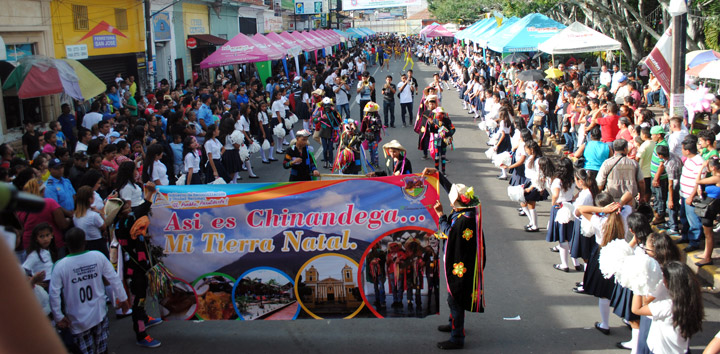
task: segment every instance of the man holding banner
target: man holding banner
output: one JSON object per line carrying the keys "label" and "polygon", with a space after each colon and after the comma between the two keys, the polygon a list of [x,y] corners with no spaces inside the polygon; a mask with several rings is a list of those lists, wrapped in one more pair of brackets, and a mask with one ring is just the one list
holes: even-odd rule
{"label": "man holding banner", "polygon": [[312,135],[308,130],[304,129],[297,132],[295,145],[289,147],[286,151],[283,163],[283,168],[291,170],[289,180],[290,182],[297,181],[310,181],[313,176],[319,176],[320,174],[315,164],[314,159],[308,150],[308,137]]}
{"label": "man holding banner", "polygon": [[[438,348],[447,350],[464,348],[464,323],[465,311],[476,312],[484,312],[484,280],[483,271],[485,264],[485,255],[484,234],[482,228],[482,218],[479,199],[474,195],[473,187],[468,187],[462,184],[452,184],[443,174],[439,173],[439,183],[448,193],[453,209],[449,216],[444,214],[441,202],[437,201],[434,207],[439,219],[438,237],[446,239],[445,248],[445,272],[448,291],[448,303],[450,310],[449,324],[438,326],[440,332],[450,332],[451,336],[449,340],[437,343]],[[434,174],[438,173],[436,169],[426,168],[422,175]]]}

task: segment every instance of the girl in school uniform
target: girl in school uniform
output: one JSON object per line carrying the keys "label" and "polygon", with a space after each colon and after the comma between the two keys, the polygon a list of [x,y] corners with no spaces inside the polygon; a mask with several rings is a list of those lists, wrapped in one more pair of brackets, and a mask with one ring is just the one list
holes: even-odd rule
{"label": "girl in school uniform", "polygon": [[[583,205],[588,206],[594,205],[594,199],[600,192],[596,180],[588,170],[582,169],[575,169],[575,183],[581,191],[578,194],[573,204],[575,209]],[[591,256],[593,245],[596,244],[593,235],[587,236],[583,234],[581,224],[582,216],[576,217],[573,227],[573,233],[570,244],[570,256],[575,261],[582,258],[586,265]],[[551,248],[551,251],[555,252],[555,248]]]}
{"label": "girl in school uniform", "polygon": [[230,180],[230,179],[225,170],[221,157],[224,150],[224,146],[218,139],[218,129],[215,124],[211,124],[208,128],[204,145],[208,160],[206,168],[208,172],[206,178],[208,183],[215,181],[218,178],[223,178],[227,184]]}
{"label": "girl in school uniform", "polygon": [[614,276],[608,279],[603,276],[599,266],[599,259],[600,249],[615,239],[624,239],[627,232],[627,218],[633,210],[628,204],[633,200],[631,193],[627,192],[622,196],[620,203],[615,203],[613,197],[607,193],[599,193],[595,199],[596,206],[580,206],[575,210],[576,215],[582,214],[592,225],[595,235],[595,243],[593,251],[583,277],[583,285],[573,289],[575,292],[587,294],[597,297],[602,322],[595,322],[595,329],[606,335],[610,334],[609,323],[610,301],[615,283]]}
{"label": "girl in school uniform", "polygon": [[200,162],[199,145],[194,136],[189,136],[185,138],[183,145],[184,167],[184,172],[187,178],[185,184],[190,185],[202,184],[202,180],[200,172]]}
{"label": "girl in school uniform", "polygon": [[[548,194],[545,190],[545,177],[541,171],[546,165],[551,164],[550,160],[544,157],[539,145],[535,141],[531,141],[526,144],[525,149],[527,156],[525,160],[525,175],[527,179],[524,185],[525,190],[524,193],[525,203],[520,203],[524,213],[528,216],[530,223],[524,227],[526,232],[540,232],[537,223],[537,216],[535,207],[537,202],[547,199]],[[540,163],[541,158],[543,162],[543,166]]]}
{"label": "girl in school uniform", "polygon": [[[557,248],[560,258],[560,263],[552,265],[556,269],[565,272],[569,271],[568,261],[570,250],[569,242],[572,237],[574,222],[572,219],[564,223],[558,220],[558,213],[563,207],[563,203],[571,203],[574,196],[573,165],[571,160],[567,158],[563,158],[558,161],[550,187],[551,199],[552,203],[549,224],[546,236],[546,242],[558,242]],[[578,271],[583,269],[578,267],[577,261],[573,259],[573,265]]]}
{"label": "girl in school uniform", "polygon": [[[511,120],[510,113],[507,109],[501,109],[499,112],[499,120],[498,137],[497,142],[494,148],[497,154],[512,150],[512,146],[511,137],[513,133],[513,125]],[[501,167],[502,174],[497,177],[500,179],[507,179],[507,170],[505,167]]]}

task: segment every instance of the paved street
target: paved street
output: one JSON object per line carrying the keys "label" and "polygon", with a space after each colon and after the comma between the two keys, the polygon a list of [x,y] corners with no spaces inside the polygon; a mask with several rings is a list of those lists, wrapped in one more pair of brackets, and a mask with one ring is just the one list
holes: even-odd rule
{"label": "paved street", "polygon": [[[549,202],[539,203],[541,233],[527,233],[522,230],[527,218],[517,216],[516,204],[508,200],[506,193],[507,182],[495,179],[499,171],[484,157],[487,137],[472,123],[472,117],[463,110],[455,90],[451,89],[443,94],[443,105],[456,126],[455,151],[448,152],[449,163],[447,169],[450,181],[473,185],[482,203],[488,255],[486,274],[486,313],[466,316],[466,351],[489,353],[630,353],[616,348],[614,343],[630,339],[630,331],[617,316],[611,314],[611,333],[608,337],[593,329],[594,322],[600,320],[596,298],[572,293],[571,288],[583,278],[580,272],[561,273],[551,267],[558,262],[557,254],[549,252],[544,233],[549,211]],[[153,353],[332,353],[423,353],[439,351],[434,343],[448,339],[447,335],[436,330],[437,325],[445,323],[449,314],[442,294],[441,315],[418,319],[381,319],[266,321],[167,322],[148,331],[164,344]],[[416,149],[417,136],[410,127],[402,129],[399,113],[399,102],[396,102],[396,129],[388,128],[384,143],[396,138],[407,148],[415,173],[432,164],[431,160],[421,160],[422,153]],[[706,319],[701,333],[692,338],[691,351],[698,354],[720,328],[718,298],[705,293]],[[147,350],[136,347],[130,318],[111,321],[110,353],[133,353]],[[261,164],[258,156],[253,156],[255,173],[261,177],[258,181],[286,181],[288,174],[278,162],[268,165]],[[435,68],[416,62],[415,73],[421,88],[429,83]],[[370,69],[378,84],[376,97],[381,98],[380,88],[387,73],[375,66]],[[396,84],[399,80],[402,62],[393,60],[390,70]],[[358,107],[353,103],[351,107],[352,118],[358,119]],[[446,194],[442,198],[447,211],[449,205]],[[418,109],[418,95],[413,108]],[[520,320],[503,320],[518,316]]]}

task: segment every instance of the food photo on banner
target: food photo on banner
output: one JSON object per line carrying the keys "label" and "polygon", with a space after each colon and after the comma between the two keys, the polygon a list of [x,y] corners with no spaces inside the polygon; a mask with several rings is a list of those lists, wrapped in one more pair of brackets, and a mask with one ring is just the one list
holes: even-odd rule
{"label": "food photo on banner", "polygon": [[240,320],[278,320],[371,317],[420,317],[438,313],[438,258],[440,242],[434,237],[438,220],[432,206],[438,199],[438,177],[418,175],[297,182],[215,185],[160,186],[154,200],[148,232],[154,245],[160,249],[162,263],[170,273],[172,283],[163,294],[160,303],[163,319]]}

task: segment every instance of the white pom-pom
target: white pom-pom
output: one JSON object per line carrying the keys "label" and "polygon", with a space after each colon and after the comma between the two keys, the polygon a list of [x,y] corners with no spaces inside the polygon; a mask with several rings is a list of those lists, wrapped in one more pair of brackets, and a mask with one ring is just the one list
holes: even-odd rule
{"label": "white pom-pom", "polygon": [[479,129],[484,131],[487,130],[486,124],[485,121],[481,121],[483,122],[478,123],[478,127]]}
{"label": "white pom-pom", "polygon": [[661,267],[655,259],[645,254],[639,254],[630,256],[626,258],[621,267],[616,274],[616,280],[618,284],[633,291],[637,295],[645,296],[654,293],[663,280]]}
{"label": "white pom-pom", "polygon": [[298,122],[298,118],[295,114],[291,114],[289,118],[291,124],[294,124]]}
{"label": "white pom-pom", "polygon": [[247,161],[249,158],[249,153],[248,149],[245,145],[241,145],[238,150],[238,151],[241,161]]}
{"label": "white pom-pom", "polygon": [[519,185],[517,186],[509,186],[508,189],[508,196],[511,201],[523,203],[525,202],[524,191],[524,190],[523,186]]}
{"label": "white pom-pom", "polygon": [[286,134],[286,132],[283,126],[278,124],[273,129],[273,133],[276,137],[280,138],[284,138]]}
{"label": "white pom-pom", "polygon": [[491,159],[496,155],[496,151],[492,148],[489,148],[485,153],[486,156],[490,159]]}
{"label": "white pom-pom", "polygon": [[254,139],[253,139],[251,144],[248,148],[250,154],[253,154],[259,152],[261,148],[260,144]]}
{"label": "white pom-pom", "polygon": [[615,275],[622,267],[627,257],[628,257],[634,254],[632,249],[624,239],[616,239],[609,243],[600,250],[599,259],[599,267],[605,278],[608,279]]}
{"label": "white pom-pom", "polygon": [[595,233],[595,229],[591,222],[586,218],[585,217],[581,217],[581,232],[582,236],[587,237],[594,237]]}
{"label": "white pom-pom", "polygon": [[291,119],[284,119],[284,123],[285,129],[290,130],[292,129],[292,124],[290,120]]}
{"label": "white pom-pom", "polygon": [[493,129],[497,127],[498,125],[496,121],[491,119],[487,120],[486,121],[486,127],[489,129]]}
{"label": "white pom-pom", "polygon": [[218,177],[218,178],[214,180],[215,181],[208,183],[211,184],[226,184],[225,180],[221,177]]}
{"label": "white pom-pom", "polygon": [[493,164],[497,167],[500,168],[501,165],[509,166],[512,162],[512,158],[509,152],[505,152],[498,154],[496,154],[492,159]]}
{"label": "white pom-pom", "polygon": [[262,146],[261,146],[263,150],[267,150],[271,148],[271,144],[270,144],[269,140],[265,139],[263,142]]}
{"label": "white pom-pom", "polygon": [[558,211],[555,219],[558,223],[562,224],[566,224],[575,219],[574,214],[574,206],[570,203],[563,203],[562,207]]}
{"label": "white pom-pom", "polygon": [[245,136],[244,135],[241,131],[237,130],[235,130],[230,136],[230,141],[232,144],[236,144],[243,145],[244,143]]}

